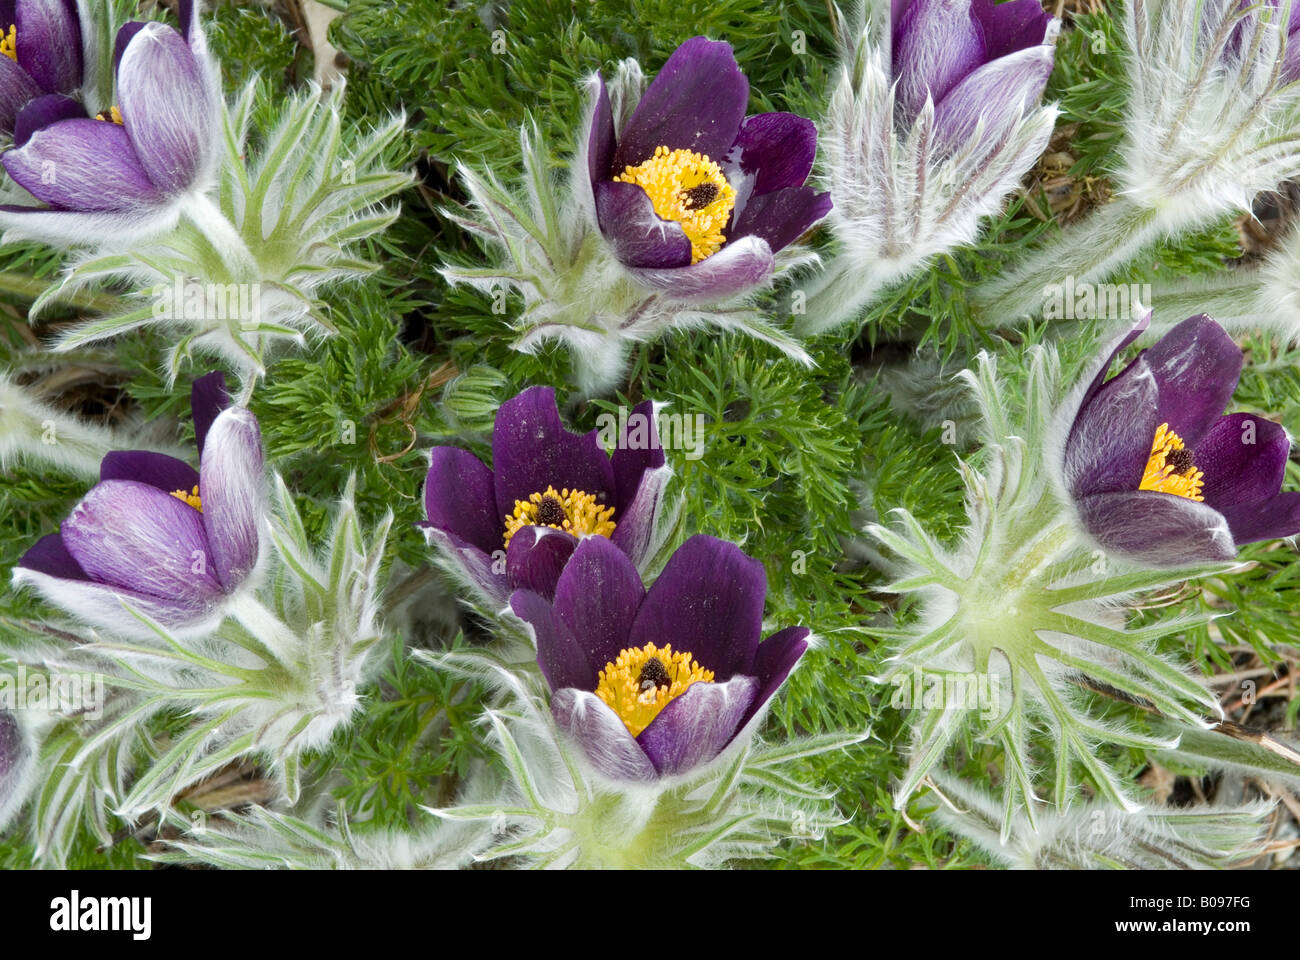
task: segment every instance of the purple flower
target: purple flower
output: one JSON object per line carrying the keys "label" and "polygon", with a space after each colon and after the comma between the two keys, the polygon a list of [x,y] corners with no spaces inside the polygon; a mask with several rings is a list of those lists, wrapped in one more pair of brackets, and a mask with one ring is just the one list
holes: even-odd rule
{"label": "purple flower", "polygon": [[204,629],[219,620],[226,605],[251,576],[259,560],[265,503],[262,445],[258,421],[246,408],[231,406],[222,373],[213,373],[194,381],[191,403],[200,458],[199,471],[179,459],[147,451],[116,451],[103,458],[99,483],[79,502],[57,533],[45,536],[22,557],[13,573],[16,584],[29,584],[69,614],[115,633],[140,634],[150,632],[122,606],[124,602],[171,630]]}
{"label": "purple flower", "polygon": [[552,691],[551,710],[561,731],[575,740],[598,773],[618,781],[646,782],[686,773],[715,759],[757,716],[806,651],[808,628],[791,626],[760,642],[767,579],[762,565],[729,543],[698,534],[678,548],[648,592],[627,556],[601,537],[583,540],[560,575],[553,602],[530,590],[515,591],[510,600],[513,611],[534,628],[539,665]]}
{"label": "purple flower", "polygon": [[127,214],[136,219],[168,210],[176,199],[207,184],[215,158],[220,100],[213,64],[209,61],[191,3],[181,3],[183,33],[158,22],[130,22],[119,29],[115,51],[116,85],[119,104],[92,118],[80,102],[56,93],[37,97],[19,111],[14,122],[14,147],[0,159],[11,178],[50,209],[9,207],[5,210],[40,217],[63,216]]}
{"label": "purple flower", "polygon": [[1219,325],[1203,314],[1184,320],[1107,382],[1103,378],[1116,354],[1146,328],[1147,317],[1119,341],[1085,392],[1066,441],[1064,460],[1065,483],[1085,529],[1104,549],[1154,567],[1232,561],[1240,544],[1300,534],[1300,492],[1280,493],[1291,443],[1280,424],[1249,414],[1221,415],[1233,395],[1243,362],[1242,352]]}
{"label": "purple flower", "polygon": [[44,94],[70,94],[83,84],[84,76],[82,34],[76,3],[72,0],[0,0],[0,131],[12,136],[16,118],[26,104]]}
{"label": "purple flower", "polygon": [[825,217],[831,207],[830,196],[805,185],[814,160],[818,132],[811,121],[785,112],[745,116],[750,89],[727,43],[711,41],[701,35],[678,46],[617,134],[609,96],[599,73],[592,82],[596,100],[584,141],[594,219],[617,257],[638,281],[677,300],[707,302],[734,297],[766,281],[774,273],[774,256]]}
{"label": "purple flower", "polygon": [[1015,125],[1040,98],[1054,64],[1054,19],[1046,14],[1037,0],[1013,0],[1004,4],[987,0],[892,0],[892,70],[896,85],[896,107],[904,124],[910,125],[930,99],[934,105],[934,132],[940,149],[949,149],[967,140],[982,121],[985,139],[996,140]]}
{"label": "purple flower", "polygon": [[598,440],[600,429],[581,436],[566,429],[560,420],[553,388],[532,386],[500,406],[494,425],[492,470],[463,448],[443,446],[433,448],[424,491],[428,522],[421,524],[430,540],[439,544],[470,581],[494,602],[503,606],[513,589],[526,588],[550,598],[558,577],[582,536],[598,535],[607,537],[639,566],[650,557],[669,469],[655,428],[652,403],[645,401],[629,414],[611,458]]}

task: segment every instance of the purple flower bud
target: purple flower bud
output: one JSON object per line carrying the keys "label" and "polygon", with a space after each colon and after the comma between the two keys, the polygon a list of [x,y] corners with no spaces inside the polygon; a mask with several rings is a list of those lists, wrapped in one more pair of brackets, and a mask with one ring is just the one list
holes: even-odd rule
{"label": "purple flower bud", "polygon": [[539,665],[552,691],[551,710],[561,731],[576,742],[597,772],[619,782],[645,782],[685,774],[712,761],[747,729],[807,650],[808,629],[799,626],[781,630],[760,643],[767,580],[762,564],[744,555],[735,545],[698,534],[678,548],[648,592],[628,556],[602,537],[581,541],[559,578],[552,601],[528,590],[515,591],[510,600],[512,610],[534,628]]}
{"label": "purple flower bud", "polygon": [[1300,534],[1300,492],[1280,492],[1291,443],[1283,427],[1262,417],[1240,413],[1221,415],[1231,400],[1243,362],[1242,352],[1218,324],[1204,314],[1183,321],[1109,380],[1103,378],[1116,354],[1145,329],[1150,314],[1112,348],[1081,399],[1064,451],[1063,476],[1084,528],[1104,549],[1152,567],[1231,561],[1239,544]]}
{"label": "purple flower bud", "polygon": [[795,241],[830,212],[830,196],[805,185],[816,153],[817,131],[812,121],[785,112],[745,116],[750,89],[728,45],[699,36],[682,43],[664,65],[617,136],[604,78],[596,76],[594,110],[584,138],[596,223],[620,261],[642,285],[663,291],[676,300],[705,302],[725,300],[757,287],[773,274],[774,254]]}
{"label": "purple flower bud", "polygon": [[1016,0],[999,4],[989,0],[896,0],[893,6],[893,75],[896,85],[896,108],[901,122],[909,127],[930,100],[934,106],[935,136],[941,149],[952,149],[970,137],[981,122],[986,138],[997,141],[1039,102],[1054,63],[1055,22],[1035,0]]}
{"label": "purple flower bud", "polygon": [[639,566],[649,558],[669,470],[656,430],[652,405],[648,400],[635,407],[623,425],[612,457],[600,446],[598,429],[581,436],[566,429],[560,420],[553,388],[531,387],[500,406],[494,425],[492,470],[464,449],[438,446],[432,450],[424,492],[428,522],[421,524],[430,540],[437,543],[474,585],[495,604],[504,605],[512,590],[524,588],[551,599],[561,571],[583,536],[606,536]]}

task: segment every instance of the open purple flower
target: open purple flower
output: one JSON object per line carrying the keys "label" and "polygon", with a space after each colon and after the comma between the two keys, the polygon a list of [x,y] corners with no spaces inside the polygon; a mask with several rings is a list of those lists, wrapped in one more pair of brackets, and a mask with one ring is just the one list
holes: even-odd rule
{"label": "open purple flower", "polygon": [[928,99],[934,103],[934,134],[941,148],[951,148],[967,140],[981,122],[986,139],[996,142],[1038,103],[1054,64],[1054,19],[1046,14],[1037,0],[1012,0],[1003,4],[990,0],[892,0],[892,45],[893,75],[896,82],[896,109],[907,126],[920,114]]}
{"label": "open purple flower", "polygon": [[228,601],[240,591],[258,566],[266,496],[260,430],[256,418],[245,408],[231,405],[221,372],[196,379],[192,389],[192,408],[200,457],[199,470],[174,457],[148,451],[114,451],[102,460],[100,482],[78,503],[57,533],[45,536],[22,557],[14,571],[14,583],[31,585],[52,603],[85,622],[122,635],[149,634],[148,629],[123,607],[123,602],[171,630],[204,629],[220,619]]}
{"label": "open purple flower", "polygon": [[682,43],[663,66],[620,131],[616,131],[609,95],[600,74],[592,81],[596,102],[583,140],[596,222],[618,259],[640,283],[683,302],[724,300],[756,287],[773,275],[775,253],[793,242],[829,213],[831,197],[805,185],[816,153],[817,131],[812,121],[784,112],[746,116],[750,85],[735,61],[730,45],[699,36]]}
{"label": "open purple flower", "polygon": [[558,576],[582,537],[597,535],[607,537],[638,566],[650,558],[669,470],[655,427],[652,403],[643,401],[627,418],[611,458],[599,442],[600,429],[581,436],[566,429],[560,419],[552,387],[531,387],[500,406],[494,425],[492,470],[465,449],[443,446],[433,448],[424,491],[428,522],[421,524],[429,539],[439,544],[470,581],[493,602],[504,606],[512,590],[526,588],[551,598]]}
{"label": "open purple flower", "polygon": [[1300,492],[1280,493],[1291,445],[1281,425],[1247,413],[1221,414],[1230,401],[1242,368],[1243,353],[1218,324],[1204,314],[1184,320],[1107,382],[1104,377],[1114,356],[1146,328],[1149,314],[1116,345],[1084,393],[1064,449],[1064,478],[1085,530],[1106,550],[1147,565],[1166,566],[1231,561],[1239,544],[1300,534]]}
{"label": "open purple flower", "polygon": [[21,109],[38,96],[51,94],[71,95],[84,81],[83,37],[77,6],[74,0],[0,0],[0,132],[13,136],[15,121]]}
{"label": "open purple flower", "polygon": [[684,774],[713,760],[750,725],[807,650],[808,628],[791,626],[760,642],[767,583],[762,564],[744,555],[735,545],[699,534],[678,548],[648,592],[627,555],[602,538],[583,540],[560,575],[553,602],[527,589],[512,594],[511,609],[534,628],[540,667],[552,691],[551,710],[561,731],[574,740],[599,774],[618,781],[644,782]]}
{"label": "open purple flower", "polygon": [[207,186],[214,162],[220,104],[218,83],[190,2],[181,3],[182,33],[159,22],[131,22],[120,27],[115,44],[117,104],[92,117],[80,102],[55,92],[34,98],[18,112],[14,122],[14,147],[0,159],[11,178],[48,207],[6,207],[4,211],[41,219],[64,234],[92,221],[101,234],[107,224],[133,225],[175,213],[177,199]]}

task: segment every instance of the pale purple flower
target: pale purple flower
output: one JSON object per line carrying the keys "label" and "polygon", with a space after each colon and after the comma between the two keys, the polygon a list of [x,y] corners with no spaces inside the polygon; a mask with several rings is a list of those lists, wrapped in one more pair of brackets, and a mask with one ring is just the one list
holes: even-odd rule
{"label": "pale purple flower", "polygon": [[[602,537],[582,540],[560,575],[553,601],[527,589],[516,591],[510,598],[513,611],[534,629],[540,667],[551,690],[551,710],[560,731],[575,742],[597,772],[615,781],[643,783],[684,775],[710,763],[748,729],[806,651],[809,629],[797,626],[780,630],[761,642],[767,576],[761,563],[744,555],[735,545],[699,534],[678,548],[648,592],[629,557]],[[696,680],[684,682],[686,668],[697,667]],[[638,701],[619,699],[620,689]]]}
{"label": "pale purple flower", "polygon": [[15,120],[24,106],[41,95],[74,93],[84,82],[83,39],[79,13],[75,0],[0,0],[0,132],[13,136]]}
{"label": "pale purple flower", "polygon": [[71,616],[116,634],[149,633],[123,603],[171,630],[202,630],[220,619],[229,601],[244,588],[260,561],[266,492],[260,431],[256,418],[246,408],[231,406],[221,372],[194,381],[192,405],[199,456],[199,470],[171,456],[145,451],[115,451],[102,460],[100,482],[77,504],[58,532],[44,537],[23,556],[14,571],[14,583],[30,585]]}

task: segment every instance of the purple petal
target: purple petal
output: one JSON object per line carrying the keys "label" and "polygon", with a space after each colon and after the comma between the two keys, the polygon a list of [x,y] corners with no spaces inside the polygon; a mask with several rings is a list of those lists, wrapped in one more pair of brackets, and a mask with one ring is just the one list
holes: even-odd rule
{"label": "purple petal", "polygon": [[992,60],[1032,46],[1043,44],[1053,18],[1045,12],[1039,0],[1013,0],[1001,3],[990,0],[972,0],[971,8],[974,16],[981,25],[987,59]]}
{"label": "purple petal", "polygon": [[208,562],[209,548],[201,514],[192,507],[150,485],[134,481],[114,480],[96,485],[76,507],[60,529],[64,545],[86,574],[97,582],[173,602],[202,613],[223,591]]}
{"label": "purple petal", "polygon": [[131,41],[142,28],[146,25],[146,21],[129,21],[119,28],[115,37],[113,66],[115,75],[120,66],[124,54]]}
{"label": "purple petal", "polygon": [[983,65],[960,81],[935,106],[934,124],[936,148],[940,151],[953,150],[967,141],[982,122],[982,141],[991,144],[1000,141],[1040,99],[1054,65],[1054,48],[1043,45],[1029,48]]}
{"label": "purple petal", "polygon": [[754,702],[759,682],[752,676],[737,676],[724,683],[696,682],[684,693],[669,703],[641,733],[636,739],[660,776],[671,776],[684,773],[714,759],[733,738]]}
{"label": "purple petal", "polygon": [[652,401],[646,400],[636,406],[628,415],[626,423],[620,425],[620,433],[616,448],[610,460],[614,476],[617,505],[621,512],[634,500],[644,473],[665,465],[666,459],[658,434]]}
{"label": "purple petal", "polygon": [[694,535],[676,550],[647,594],[634,623],[627,646],[637,648],[652,642],[661,645],[670,641],[675,650],[690,653],[706,669],[712,670],[719,681],[726,681],[735,674],[750,672],[759,642],[766,591],[766,575],[762,563],[748,557],[733,544],[704,535]]}
{"label": "purple petal", "polygon": [[493,462],[496,502],[501,518],[513,513],[516,501],[526,501],[533,492],[544,492],[549,485],[559,491],[565,488],[586,492],[604,504],[614,504],[614,479],[609,457],[599,444],[597,430],[581,436],[566,429],[560,420],[553,388],[532,386],[500,406],[496,417],[493,438]]}
{"label": "purple petal", "polygon": [[1235,558],[1235,544],[1224,516],[1207,505],[1174,495],[1148,491],[1134,491],[1122,493],[1107,493],[1084,497],[1077,504],[1083,525],[1100,546],[1109,552],[1146,565],[1164,567],[1229,561]]}
{"label": "purple petal", "polygon": [[611,179],[613,172],[611,168],[616,142],[610,99],[603,77],[597,72],[592,81],[594,99],[587,141],[587,160],[589,177],[593,187],[599,181]]}
{"label": "purple petal", "polygon": [[729,44],[698,36],[680,44],[649,86],[628,122],[615,152],[612,169],[620,172],[652,157],[657,146],[695,151],[720,162],[734,141],[745,115],[748,98],[748,81],[738,67]]}
{"label": "purple petal", "polygon": [[564,531],[540,526],[523,527],[514,534],[507,549],[506,564],[507,581],[510,590],[525,589],[536,593],[548,600],[554,599],[558,579],[578,544],[578,538]]}
{"label": "purple petal", "polygon": [[38,199],[56,208],[84,212],[115,212],[161,203],[163,196],[149,179],[124,128],[111,122],[88,119],[70,119],[34,132],[24,146],[6,152],[0,160],[12,179]]}
{"label": "purple petal", "polygon": [[537,661],[544,676],[553,691],[574,685],[574,681],[582,683],[584,689],[594,689],[595,683],[587,684],[590,669],[580,645],[572,636],[557,615],[551,602],[530,590],[517,590],[510,595],[509,606],[516,616],[531,626],[538,655]]}
{"label": "purple petal", "polygon": [[799,661],[808,648],[807,638],[810,634],[810,629],[796,625],[777,632],[759,645],[752,671],[758,682],[758,689],[752,704],[738,725],[738,731],[742,730],[776,692]]}
{"label": "purple petal", "polygon": [[980,23],[971,14],[969,0],[915,0],[893,25],[893,75],[897,81],[896,94],[897,102],[908,118],[919,114],[929,95],[936,104],[962,79],[987,60]]}
{"label": "purple petal", "polygon": [[1144,353],[1159,388],[1158,423],[1167,422],[1172,430],[1180,435],[1186,445],[1195,449],[1205,435],[1215,424],[1230,401],[1239,378],[1243,360],[1242,352],[1220,325],[1207,316],[1199,314],[1180,323]]}
{"label": "purple petal", "polygon": [[725,301],[765,284],[772,276],[775,265],[775,257],[767,242],[757,237],[745,237],[723,246],[720,251],[693,265],[660,269],[633,269],[629,271],[640,284],[659,291],[673,302],[688,304],[711,304]]}
{"label": "purple petal", "polygon": [[202,454],[207,434],[212,424],[220,413],[232,404],[231,398],[227,389],[224,372],[215,371],[193,380],[191,391],[191,408],[198,450]]}
{"label": "purple petal", "polygon": [[1230,527],[1234,541],[1239,545],[1264,540],[1285,538],[1300,534],[1300,492],[1287,492],[1278,494],[1267,500],[1250,504],[1238,504],[1225,508],[1222,512]]}
{"label": "purple petal", "polygon": [[812,187],[800,186],[785,188],[749,198],[743,209],[738,212],[729,239],[732,243],[744,237],[753,236],[763,239],[774,253],[791,244],[826,216],[832,207],[830,193],[819,193]]}
{"label": "purple petal", "polygon": [[1065,449],[1064,472],[1067,487],[1075,497],[1101,493],[1114,493],[1137,490],[1142,478],[1159,421],[1157,413],[1158,388],[1143,354],[1101,388],[1081,409],[1072,427]]}
{"label": "purple petal", "polygon": [[497,511],[492,471],[472,454],[459,448],[441,446],[431,449],[430,466],[425,478],[424,497],[427,517],[430,524],[454,535],[459,541],[473,545],[488,554],[503,548],[504,515]]}
{"label": "purple petal", "polygon": [[1274,422],[1249,414],[1239,413],[1220,418],[1194,450],[1194,463],[1204,474],[1203,498],[1206,503],[1220,512],[1231,506],[1252,504],[1275,497],[1281,488],[1290,449],[1290,441],[1282,427]]}
{"label": "purple petal", "polygon": [[20,147],[26,144],[32,135],[38,130],[63,120],[74,119],[87,119],[87,114],[81,103],[73,98],[58,94],[47,94],[31,100],[18,114],[13,123],[14,144]]}
{"label": "purple petal", "polygon": [[18,63],[47,93],[69,93],[83,83],[82,38],[74,0],[20,0],[15,6],[16,48]]}
{"label": "purple petal", "polygon": [[216,136],[212,119],[216,104],[210,103],[203,75],[191,49],[178,32],[162,24],[150,22],[128,43],[118,70],[118,85],[121,109],[126,128],[150,180],[168,195],[184,192],[194,184],[206,164]]}
{"label": "purple petal", "polygon": [[[752,176],[754,180],[750,196],[759,195],[783,188],[802,186],[811,171],[816,152],[817,128],[812,121],[790,113],[772,112],[749,117],[743,123],[731,152],[743,176]],[[729,175],[728,179],[736,186],[736,179]]]}
{"label": "purple petal", "polygon": [[1152,314],[1152,310],[1148,309],[1141,314],[1127,331],[1114,337],[1103,351],[1104,359],[1095,371],[1090,383],[1080,402],[1081,411],[1092,400],[1101,389],[1105,381],[1106,375],[1118,354],[1140,336],[1148,328]]}
{"label": "purple petal", "polygon": [[101,460],[100,481],[117,480],[131,480],[146,483],[168,493],[183,491],[188,494],[200,483],[199,473],[186,462],[170,456],[148,451],[112,451]]}
{"label": "purple petal", "polygon": [[257,564],[260,545],[260,527],[266,512],[266,484],[263,472],[263,454],[260,430],[256,417],[244,407],[230,407],[218,416],[208,433],[200,465],[200,492],[203,524],[206,529],[212,567],[227,591],[232,592],[247,578]]}
{"label": "purple petal", "polygon": [[554,684],[593,691],[598,683],[600,670],[616,659],[620,651],[634,645],[628,640],[638,611],[646,594],[636,568],[625,553],[604,537],[588,537],[581,541],[559,578],[555,591],[554,612],[564,626],[564,633],[572,637],[585,666],[584,671],[567,673],[564,682]]}
{"label": "purple petal", "polygon": [[17,566],[62,579],[89,581],[89,577],[67,549],[60,533],[45,535],[18,560]]}
{"label": "purple petal", "polygon": [[551,700],[551,710],[560,731],[576,742],[588,760],[599,773],[617,782],[649,783],[657,778],[656,771],[643,750],[614,711],[594,694],[584,690],[566,688],[556,691]]}
{"label": "purple petal", "polygon": [[15,129],[16,119],[24,105],[41,94],[41,89],[18,64],[6,56],[0,56],[0,130],[11,131]]}
{"label": "purple petal", "polygon": [[647,193],[637,184],[601,180],[594,184],[597,221],[603,235],[611,245],[618,259],[628,267],[667,268],[688,266],[691,261],[691,244],[679,223],[659,218]]}
{"label": "purple petal", "polygon": [[[0,828],[6,827],[12,804],[24,775],[30,753],[16,718],[8,711],[0,709]],[[641,753],[639,746],[636,752]]]}

